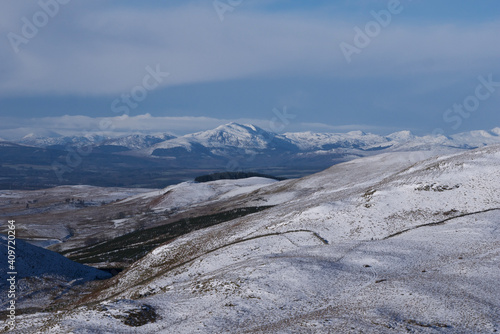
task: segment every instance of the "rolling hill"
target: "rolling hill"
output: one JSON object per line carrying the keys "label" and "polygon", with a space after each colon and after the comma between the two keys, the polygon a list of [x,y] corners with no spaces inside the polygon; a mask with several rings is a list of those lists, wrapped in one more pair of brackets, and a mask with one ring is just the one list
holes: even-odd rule
{"label": "rolling hill", "polygon": [[[96,292],[81,299],[76,307],[63,309],[57,316],[40,313],[21,316],[19,330],[35,327],[55,333],[71,332],[128,333],[140,332],[211,333],[290,333],[361,333],[413,332],[420,333],[452,333],[463,332],[488,333],[500,330],[499,278],[500,240],[498,232],[500,224],[500,145],[493,145],[478,149],[440,156],[427,152],[402,152],[386,153],[338,164],[322,172],[299,179],[275,182],[243,194],[237,193],[206,203],[207,207],[216,205],[219,209],[265,205],[269,208],[182,235],[156,248],[118,275],[102,283]],[[145,198],[157,204],[155,210],[166,209],[172,205],[162,194]],[[189,211],[190,201],[176,206]],[[199,202],[195,205],[199,210],[205,203]]]}

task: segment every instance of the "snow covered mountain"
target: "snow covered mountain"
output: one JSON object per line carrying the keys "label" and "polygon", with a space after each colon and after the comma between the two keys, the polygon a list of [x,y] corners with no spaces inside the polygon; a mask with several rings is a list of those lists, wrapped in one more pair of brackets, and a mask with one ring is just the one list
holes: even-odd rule
{"label": "snow covered mountain", "polygon": [[330,164],[337,159],[346,161],[354,157],[367,156],[384,152],[428,150],[447,152],[462,149],[470,149],[500,143],[500,128],[495,128],[490,131],[472,131],[449,136],[437,135],[416,136],[408,131],[401,131],[384,136],[356,131],[345,133],[317,133],[307,132],[276,134],[250,124],[244,125],[233,122],[213,129],[177,137],[169,134],[135,134],[112,138],[94,134],[82,136],[66,137],[55,133],[29,134],[17,142],[26,145],[41,147],[48,147],[72,145],[72,146],[117,147],[110,152],[131,150],[135,156],[176,159],[189,165],[193,159],[208,158],[215,159],[215,164],[231,161],[237,161],[239,165],[255,164],[255,157],[262,158],[264,163],[273,165],[295,161],[299,163],[308,159],[322,159]]}
{"label": "snow covered mountain", "polygon": [[153,135],[143,134],[134,134],[111,138],[107,136],[96,134],[88,134],[81,136],[63,136],[57,133],[53,132],[48,133],[44,132],[43,134],[35,133],[31,133],[16,141],[21,144],[44,148],[52,146],[61,146],[63,147],[68,145],[77,147],[82,146],[120,146],[132,150],[137,150],[149,147],[157,143],[174,138],[175,136],[168,134],[157,134]]}
{"label": "snow covered mountain", "polygon": [[106,145],[119,146],[127,148],[131,150],[138,150],[150,147],[160,142],[176,138],[174,135],[166,134],[147,135],[141,134],[133,134],[129,135],[120,137],[106,140],[101,143],[101,145]]}
{"label": "snow covered mountain", "polygon": [[264,130],[253,125],[242,125],[235,123],[228,123],[230,124],[220,126],[212,130],[199,132],[172,139],[156,144],[144,151],[147,155],[162,156],[175,155],[181,149],[187,152],[195,153],[205,153],[223,156],[230,156],[235,153],[244,153],[257,152],[262,153],[270,151],[277,151],[280,153],[297,150],[297,148],[284,137]]}
{"label": "snow covered mountain", "polygon": [[486,145],[497,144],[499,141],[500,132],[500,128],[497,127],[489,131],[480,130],[461,133],[451,136],[454,143],[463,147],[481,147]]}
{"label": "snow covered mountain", "polygon": [[[386,136],[355,131],[344,133],[313,133],[309,132],[276,134],[251,125],[230,123],[211,130],[175,137],[168,134],[136,134],[113,138],[95,134],[76,137],[40,137],[36,135],[26,137],[16,146],[4,143],[0,147],[0,157],[6,164],[1,166],[4,178],[0,178],[0,189],[38,189],[67,184],[84,184],[96,186],[114,186],[160,188],[192,179],[203,174],[228,171],[254,172],[285,178],[297,178],[317,172],[336,164],[358,158],[391,152],[424,151],[446,154],[500,143],[500,127],[489,131],[474,131],[451,136],[435,135],[418,136],[406,131],[397,132]],[[84,150],[76,150],[74,146],[85,146]],[[19,169],[28,169],[28,173],[19,173]],[[142,174],[133,174],[140,169]]]}
{"label": "snow covered mountain", "polygon": [[283,135],[300,149],[304,151],[327,150],[339,148],[348,148],[352,149],[363,148],[369,148],[377,146],[387,147],[390,146],[388,138],[382,136],[371,134],[367,134],[361,131],[354,131],[346,133],[314,133],[310,132],[294,133],[286,133]]}
{"label": "snow covered mountain", "polygon": [[[217,208],[271,206],[267,209],[186,234],[158,247],[117,276],[109,280],[95,293],[80,301],[79,306],[56,314],[38,313],[21,316],[18,323],[19,331],[43,328],[51,333],[88,332],[153,333],[158,332],[199,333],[359,333],[415,332],[420,333],[489,333],[500,331],[500,266],[500,235],[500,144],[439,157],[430,151],[386,153],[338,164],[322,172],[304,178],[270,183],[255,189],[218,198]],[[174,206],[186,210],[193,204],[188,201],[172,203],[181,191],[192,186],[185,184],[160,194],[139,195],[130,201],[141,199],[155,205],[155,211]],[[214,207],[210,191],[204,198],[207,207]],[[196,205],[200,211],[204,203],[197,200]],[[397,137],[411,137],[400,133]]]}
{"label": "snow covered mountain", "polygon": [[474,131],[455,135],[448,137],[440,135],[415,136],[408,131],[403,131],[384,136],[356,131],[345,133],[314,133],[310,132],[277,134],[271,133],[252,125],[243,125],[235,123],[231,123],[212,130],[195,133],[172,139],[156,144],[142,151],[146,155],[175,157],[180,152],[195,154],[209,154],[219,156],[231,156],[236,153],[257,154],[274,154],[277,158],[281,155],[319,155],[337,154],[361,156],[365,156],[384,151],[388,152],[397,151],[435,150],[470,149],[500,142],[500,128],[496,128],[490,131]]}
{"label": "snow covered mountain", "polygon": [[51,135],[40,135],[35,133],[31,133],[25,136],[17,142],[21,144],[39,147],[60,146],[64,146],[68,145],[75,146],[84,146],[93,145],[101,142],[107,139],[107,137],[99,135],[90,135],[90,134],[82,136],[63,136],[56,133],[53,131]]}
{"label": "snow covered mountain", "polygon": [[336,148],[363,151],[384,150],[389,152],[393,151],[418,150],[431,150],[448,148],[467,149],[482,147],[488,145],[500,143],[500,128],[496,128],[490,131],[474,131],[461,133],[447,137],[442,135],[435,135],[417,136],[408,131],[401,131],[384,136],[369,134],[359,131],[355,131],[343,134],[325,133],[287,133],[283,135],[294,143],[302,150],[306,151],[325,150]]}

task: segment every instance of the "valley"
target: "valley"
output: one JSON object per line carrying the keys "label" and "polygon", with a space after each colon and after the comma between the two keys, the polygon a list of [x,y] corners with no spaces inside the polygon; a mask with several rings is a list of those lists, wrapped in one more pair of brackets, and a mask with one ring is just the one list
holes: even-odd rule
{"label": "valley", "polygon": [[[107,270],[114,267],[113,278],[77,285],[52,302],[49,294],[42,306],[19,316],[18,330],[29,332],[30,326],[52,333],[114,333],[154,332],[201,333],[298,332],[302,333],[359,332],[382,333],[390,332],[447,333],[466,332],[491,333],[500,329],[499,278],[500,241],[498,233],[500,221],[500,145],[490,145],[479,149],[444,154],[431,151],[419,151],[383,153],[334,165],[324,171],[301,178],[279,181],[260,177],[199,183],[190,181],[157,190],[69,186],[31,192],[2,191],[2,216],[15,215],[24,237],[58,240],[47,247],[83,264]],[[23,208],[9,207],[16,197],[39,199],[29,214],[18,214]],[[81,296],[75,304],[67,304],[76,290]],[[88,206],[78,207],[78,200],[84,198]]]}

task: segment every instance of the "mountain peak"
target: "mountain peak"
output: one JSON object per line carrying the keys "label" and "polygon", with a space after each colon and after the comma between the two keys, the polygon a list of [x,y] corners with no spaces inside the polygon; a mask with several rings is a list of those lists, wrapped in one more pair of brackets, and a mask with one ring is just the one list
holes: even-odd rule
{"label": "mountain peak", "polygon": [[493,128],[490,132],[496,135],[496,136],[500,136],[500,127],[496,127],[494,128]]}
{"label": "mountain peak", "polygon": [[185,136],[193,139],[199,143],[207,147],[226,146],[252,148],[264,148],[268,146],[271,137],[273,137],[269,132],[250,124],[241,124],[232,122],[221,126],[214,129],[205,131],[190,135]]}
{"label": "mountain peak", "polygon": [[242,124],[235,122],[231,122],[224,125],[219,126],[214,130],[228,130],[228,129],[241,131],[254,132],[258,132],[263,131],[265,130],[259,128],[254,125],[250,124]]}
{"label": "mountain peak", "polygon": [[399,141],[407,141],[413,139],[414,139],[415,136],[409,131],[407,130],[403,130],[405,131],[399,131],[391,134],[386,137],[389,138],[389,139]]}
{"label": "mountain peak", "polygon": [[21,139],[30,139],[35,137],[35,134],[34,133],[30,133],[26,135]]}

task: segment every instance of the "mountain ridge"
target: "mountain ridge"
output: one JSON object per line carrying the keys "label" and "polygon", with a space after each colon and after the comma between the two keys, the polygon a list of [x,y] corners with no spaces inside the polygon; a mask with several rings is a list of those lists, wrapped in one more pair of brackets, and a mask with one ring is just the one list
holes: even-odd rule
{"label": "mountain ridge", "polygon": [[500,127],[496,127],[490,130],[476,130],[459,133],[448,136],[438,135],[429,135],[417,136],[407,130],[398,131],[387,135],[380,135],[358,131],[352,131],[345,133],[319,132],[290,132],[279,134],[268,131],[251,124],[240,124],[233,121],[210,130],[201,131],[180,136],[175,136],[169,133],[155,134],[144,134],[138,133],[112,137],[103,135],[89,134],[82,136],[63,136],[53,131],[38,133],[32,133],[18,140],[11,140],[11,142],[40,147],[45,147],[53,145],[108,145],[121,146],[150,155],[157,149],[168,149],[180,147],[188,150],[192,149],[193,144],[198,144],[206,148],[213,149],[229,147],[252,150],[281,149],[304,151],[317,150],[330,147],[342,147],[351,148],[368,147],[381,144],[396,145],[414,141],[425,142],[429,144],[455,146],[469,148],[473,145],[485,145],[500,142]]}
{"label": "mountain ridge", "polygon": [[[396,132],[386,136],[356,131],[345,133],[326,133],[300,132],[276,134],[250,124],[229,123],[210,130],[174,137],[168,134],[145,135],[135,134],[118,138],[90,135],[75,137],[40,138],[18,143],[0,142],[0,157],[4,163],[0,168],[5,177],[0,182],[0,189],[33,189],[66,184],[86,184],[98,186],[109,186],[158,188],[188,180],[207,173],[228,172],[254,172],[284,178],[296,178],[318,172],[335,164],[362,157],[372,156],[383,153],[427,151],[446,154],[500,143],[500,128],[487,131],[473,131],[450,136],[436,135],[417,136],[407,131]],[[140,175],[136,173],[138,169],[142,171]]]}

